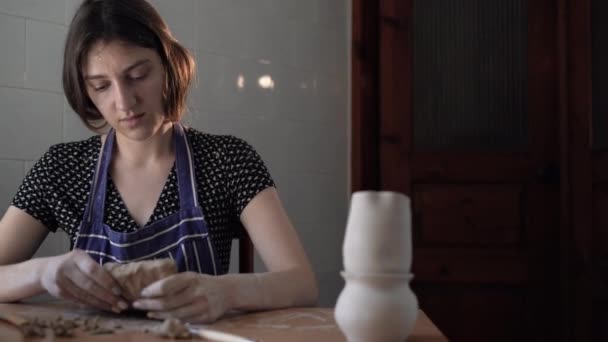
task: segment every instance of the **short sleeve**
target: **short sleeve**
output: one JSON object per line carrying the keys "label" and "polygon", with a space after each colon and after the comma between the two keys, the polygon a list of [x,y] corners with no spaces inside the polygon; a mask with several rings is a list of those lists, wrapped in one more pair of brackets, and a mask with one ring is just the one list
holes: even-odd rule
{"label": "short sleeve", "polygon": [[19,188],[11,203],[14,206],[24,211],[43,223],[48,229],[54,232],[57,228],[57,222],[52,210],[53,206],[53,199],[57,196],[53,196],[53,191],[51,185],[51,167],[52,153],[50,149],[40,160],[38,160],[28,173]]}
{"label": "short sleeve", "polygon": [[227,182],[228,189],[234,202],[236,214],[240,216],[241,213],[247,205],[255,196],[266,188],[276,186],[267,168],[262,159],[255,149],[245,141],[235,137],[231,137],[226,153],[227,159]]}

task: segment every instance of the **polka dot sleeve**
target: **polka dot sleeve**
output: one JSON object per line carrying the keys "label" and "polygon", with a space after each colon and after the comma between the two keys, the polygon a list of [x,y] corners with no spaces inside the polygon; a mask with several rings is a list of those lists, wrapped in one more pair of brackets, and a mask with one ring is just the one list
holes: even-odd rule
{"label": "polka dot sleeve", "polygon": [[235,137],[231,137],[226,147],[227,186],[230,193],[237,216],[239,216],[248,203],[260,192],[266,188],[276,186],[260,155],[256,152],[252,146],[245,141]]}
{"label": "polka dot sleeve", "polygon": [[54,202],[55,197],[50,180],[51,164],[53,151],[52,147],[32,168],[28,173],[19,188],[11,204],[12,205],[26,212],[41,222],[50,230],[54,232],[57,228],[57,222],[53,214]]}

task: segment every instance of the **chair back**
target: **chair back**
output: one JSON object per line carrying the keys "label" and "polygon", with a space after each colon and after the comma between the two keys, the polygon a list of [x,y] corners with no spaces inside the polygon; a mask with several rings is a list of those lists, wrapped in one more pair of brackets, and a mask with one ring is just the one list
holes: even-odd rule
{"label": "chair back", "polygon": [[242,224],[238,222],[235,227],[237,233],[236,238],[239,243],[239,273],[254,273],[254,247],[252,242],[246,230]]}

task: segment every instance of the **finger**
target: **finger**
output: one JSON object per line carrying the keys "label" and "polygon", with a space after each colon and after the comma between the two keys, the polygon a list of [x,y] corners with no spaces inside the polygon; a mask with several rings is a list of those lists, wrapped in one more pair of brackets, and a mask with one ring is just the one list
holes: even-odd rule
{"label": "finger", "polygon": [[149,285],[141,291],[140,296],[144,298],[162,297],[177,293],[182,291],[186,288],[189,287],[194,278],[192,275],[185,273],[180,273],[159,280]]}
{"label": "finger", "polygon": [[194,302],[194,291],[192,287],[188,287],[180,292],[166,296],[161,297],[147,298],[141,298],[132,303],[134,308],[146,311],[163,311],[172,310],[180,307],[185,306],[190,303]]}
{"label": "finger", "polygon": [[80,270],[92,279],[103,288],[107,291],[111,291],[115,296],[121,296],[121,287],[111,275],[100,265],[91,259],[89,255],[82,251],[77,251],[78,256],[75,259],[75,261]]}
{"label": "finger", "polygon": [[120,300],[116,296],[106,289],[102,287],[80,269],[76,267],[77,268],[71,268],[66,275],[80,289],[86,294],[94,297],[98,300],[102,301],[106,303],[111,307],[117,307]]}
{"label": "finger", "polygon": [[99,299],[90,293],[84,290],[77,285],[72,279],[66,277],[63,281],[64,284],[63,289],[68,295],[73,300],[77,302],[83,303],[96,308],[109,311],[112,310],[112,306],[106,302]]}
{"label": "finger", "polygon": [[58,298],[65,299],[72,299],[72,297],[71,293],[70,293],[64,289],[68,285],[62,285],[66,283],[63,281],[58,277],[55,282],[46,285],[47,292],[54,296]]}

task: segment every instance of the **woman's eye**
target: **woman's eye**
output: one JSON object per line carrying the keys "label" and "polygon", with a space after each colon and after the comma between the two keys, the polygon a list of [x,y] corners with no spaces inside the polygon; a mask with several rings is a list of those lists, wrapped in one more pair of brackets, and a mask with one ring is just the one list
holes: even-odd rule
{"label": "woman's eye", "polygon": [[103,85],[99,86],[95,86],[93,87],[94,91],[99,92],[104,90],[108,88],[108,85]]}
{"label": "woman's eye", "polygon": [[136,74],[131,76],[130,78],[133,80],[140,80],[146,77],[147,75],[147,73],[143,73],[145,74]]}

